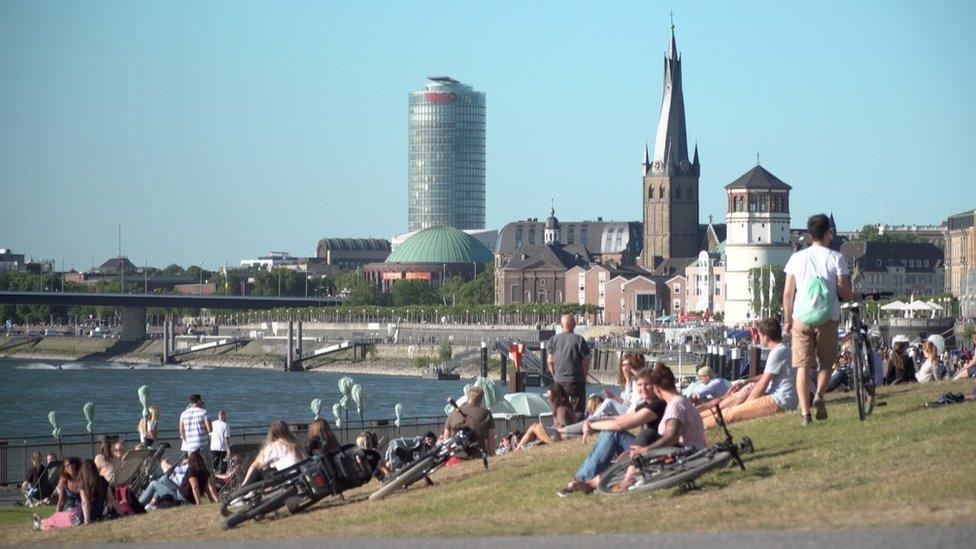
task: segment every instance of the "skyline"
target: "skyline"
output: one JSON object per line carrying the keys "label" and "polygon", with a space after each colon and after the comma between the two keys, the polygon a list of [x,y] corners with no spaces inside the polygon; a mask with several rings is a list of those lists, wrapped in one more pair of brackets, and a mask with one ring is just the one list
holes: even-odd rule
{"label": "skyline", "polygon": [[[976,192],[965,162],[976,142],[969,129],[976,123],[976,110],[968,96],[976,78],[976,44],[966,29],[976,21],[976,7],[966,2],[942,2],[933,10],[910,4],[822,2],[795,7],[766,2],[707,5],[685,3],[616,5],[612,11],[584,4],[558,11],[555,3],[454,11],[446,4],[365,6],[294,5],[300,13],[253,4],[139,6],[110,2],[87,6],[11,1],[0,6],[0,67],[11,79],[0,91],[0,181],[5,203],[0,221],[0,246],[83,269],[117,255],[117,221],[125,225],[123,251],[136,265],[200,264],[213,268],[280,249],[308,257],[321,237],[388,237],[407,230],[407,98],[431,74],[448,74],[485,92],[487,101],[487,226],[547,215],[551,195],[560,219],[641,219],[640,165],[645,141],[652,149],[661,97],[662,61],[669,34],[668,10],[674,8],[677,42],[684,64],[684,88],[690,147],[697,141],[701,152],[701,217],[724,221],[724,186],[754,166],[758,150],[763,166],[794,187],[793,226],[813,212],[834,212],[843,231],[881,220],[892,223],[938,224],[947,216],[976,206]],[[566,29],[562,40],[550,40],[552,29]]]}

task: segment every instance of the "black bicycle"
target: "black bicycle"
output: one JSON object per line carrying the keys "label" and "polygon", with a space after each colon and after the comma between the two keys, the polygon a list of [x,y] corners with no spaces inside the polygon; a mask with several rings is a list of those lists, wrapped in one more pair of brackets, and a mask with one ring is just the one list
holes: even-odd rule
{"label": "black bicycle", "polygon": [[[744,470],[745,466],[739,454],[753,452],[754,448],[752,441],[749,437],[743,437],[740,444],[735,443],[726,425],[720,409],[717,406],[714,410],[717,424],[721,426],[726,436],[725,440],[713,446],[700,450],[684,447],[661,447],[652,449],[629,459],[622,459],[613,464],[601,475],[597,489],[601,494],[616,495],[631,492],[664,489],[679,486],[689,488],[694,485],[694,480],[708,472],[734,463]],[[631,466],[633,484],[626,490],[618,489]]]}
{"label": "black bicycle", "polygon": [[[859,419],[863,421],[873,412],[876,402],[875,368],[869,332],[869,328],[862,318],[863,301],[856,301],[842,304],[842,308],[847,311],[846,330],[851,339],[850,387],[855,396]],[[870,297],[875,299],[891,294],[885,293],[868,293],[861,298]]]}
{"label": "black bicycle", "polygon": [[268,478],[243,486],[231,493],[221,504],[220,512],[225,517],[221,524],[224,529],[232,528],[249,519],[259,519],[286,506],[291,514],[301,512],[329,495],[341,496],[342,492],[365,484],[378,473],[381,456],[374,451],[364,451],[354,445],[346,445],[340,450],[324,456],[317,455],[283,470],[271,473]]}
{"label": "black bicycle", "polygon": [[[462,426],[455,432],[454,436],[446,441],[438,443],[419,459],[388,475],[384,480],[384,486],[369,496],[369,501],[379,501],[399,489],[405,489],[422,479],[429,485],[433,484],[429,476],[444,465],[453,456],[463,451],[467,455],[480,453],[484,469],[488,468],[487,452],[480,444],[474,431],[466,426]],[[454,400],[449,398],[448,403],[464,416]]]}

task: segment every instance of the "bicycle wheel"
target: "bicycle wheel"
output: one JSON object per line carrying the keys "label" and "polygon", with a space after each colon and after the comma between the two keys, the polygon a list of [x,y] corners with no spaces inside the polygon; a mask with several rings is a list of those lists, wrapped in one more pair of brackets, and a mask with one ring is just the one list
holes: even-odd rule
{"label": "bicycle wheel", "polygon": [[865,385],[865,375],[866,365],[863,352],[864,344],[856,333],[851,340],[852,368],[852,387],[856,402],[859,420],[863,421],[869,413],[868,408],[869,404],[866,402]]}
{"label": "bicycle wheel", "polygon": [[862,378],[860,389],[862,394],[863,408],[865,417],[869,416],[873,411],[876,399],[875,390],[875,379],[874,362],[872,358],[873,353],[871,349],[870,342],[864,341],[860,348],[861,361],[864,367],[861,370]]}
{"label": "bicycle wheel", "polygon": [[287,499],[291,498],[297,494],[297,487],[293,486],[289,486],[281,490],[273,492],[255,506],[224,518],[221,524],[223,529],[230,529],[243,522],[250,519],[259,517],[276,510],[284,505]]}
{"label": "bicycle wheel", "polygon": [[218,497],[221,505],[220,510],[221,515],[225,517],[234,514],[245,511],[258,505],[270,494],[277,490],[276,486],[281,483],[275,479],[271,478],[256,482],[240,487],[235,490],[227,491],[225,496],[223,492]]}
{"label": "bicycle wheel", "polygon": [[[627,471],[632,463],[632,459],[624,459],[611,464],[604,472],[600,473],[600,479],[597,487],[597,491],[606,495],[619,495],[627,492],[625,491],[614,492],[613,487],[623,480]],[[661,447],[644,452],[641,457],[648,460],[657,456],[674,453],[680,451],[680,448],[674,447]],[[655,468],[660,469],[661,465],[656,463],[648,463],[644,469],[643,474],[647,476],[651,468]]]}
{"label": "bicycle wheel", "polygon": [[663,464],[658,469],[645,470],[643,480],[633,487],[633,491],[641,492],[653,490],[670,488],[695,479],[708,472],[728,465],[732,458],[732,453],[727,451],[720,451],[710,455],[700,455],[679,463]]}
{"label": "bicycle wheel", "polygon": [[405,488],[409,486],[422,478],[428,471],[434,463],[434,457],[426,457],[404,471],[368,497],[370,501],[377,501],[382,499],[394,491],[400,488]]}

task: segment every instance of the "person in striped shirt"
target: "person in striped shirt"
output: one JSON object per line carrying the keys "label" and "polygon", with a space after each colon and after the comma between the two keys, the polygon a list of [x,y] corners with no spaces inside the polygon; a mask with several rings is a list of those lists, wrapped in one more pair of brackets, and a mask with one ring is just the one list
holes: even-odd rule
{"label": "person in striped shirt", "polygon": [[182,442],[181,451],[189,453],[195,450],[209,450],[210,434],[212,430],[212,425],[201,395],[193,393],[189,398],[189,405],[180,415],[179,431]]}

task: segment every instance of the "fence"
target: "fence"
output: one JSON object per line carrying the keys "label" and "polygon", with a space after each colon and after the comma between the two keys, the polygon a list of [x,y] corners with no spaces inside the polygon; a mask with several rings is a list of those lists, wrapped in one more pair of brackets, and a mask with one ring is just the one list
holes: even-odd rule
{"label": "fence", "polygon": [[[108,435],[112,440],[123,439],[130,450],[139,442],[138,432],[115,432],[111,433],[98,433],[90,437],[87,433],[62,435],[60,442],[52,437],[23,437],[0,440],[0,485],[18,484],[22,482],[33,451],[40,451],[42,455],[52,452],[62,459],[68,456],[77,456],[83,459],[93,457],[102,435]],[[340,427],[332,427],[341,444],[353,443],[360,432],[367,430],[374,432],[380,440],[388,441],[398,437],[420,436],[430,430],[439,435],[446,417],[429,417],[401,418],[401,427],[395,427],[393,419],[382,419],[366,420],[364,425],[354,418]],[[262,426],[231,426],[231,444],[259,443],[264,440],[268,427]],[[538,419],[533,417],[517,417],[509,420],[496,419],[495,433],[498,438],[511,430],[517,429],[521,431]],[[179,456],[180,440],[177,430],[159,431],[158,443],[167,442],[171,447],[166,456],[172,459]],[[307,442],[307,423],[290,423],[294,433],[304,447]]]}

